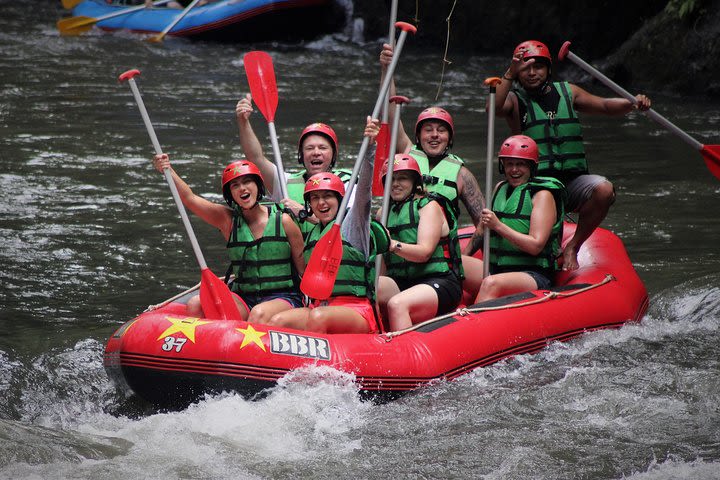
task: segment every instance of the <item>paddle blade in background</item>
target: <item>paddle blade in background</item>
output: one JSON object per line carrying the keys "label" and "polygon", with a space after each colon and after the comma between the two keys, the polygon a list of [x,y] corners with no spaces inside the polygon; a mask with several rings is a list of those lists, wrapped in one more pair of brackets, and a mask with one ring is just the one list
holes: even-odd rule
{"label": "paddle blade in background", "polygon": [[330,297],[336,280],[337,272],[341,262],[343,253],[342,239],[339,226],[334,224],[328,232],[318,241],[313,250],[303,276],[300,286],[301,291],[310,298],[318,300],[324,300]]}
{"label": "paddle blade in background", "polygon": [[372,196],[383,196],[384,190],[381,174],[382,166],[389,157],[390,137],[390,131],[388,123],[381,123],[380,130],[376,138],[376,149],[372,188]]}
{"label": "paddle blade in background", "polygon": [[272,59],[268,53],[260,51],[253,51],[246,54],[243,58],[244,65],[252,98],[265,118],[269,122],[273,122],[278,103],[278,95],[275,74]]}
{"label": "paddle blade in background", "polygon": [[77,16],[75,17],[64,18],[57,21],[56,25],[61,35],[77,35],[89,31],[98,20],[97,18],[82,16]]}
{"label": "paddle blade in background", "polygon": [[711,172],[716,178],[720,179],[720,145],[704,145],[700,151],[703,157],[708,168]]}
{"label": "paddle blade in background", "polygon": [[224,320],[241,320],[242,318],[232,294],[227,285],[207,268],[201,270],[200,298],[202,310],[205,318]]}

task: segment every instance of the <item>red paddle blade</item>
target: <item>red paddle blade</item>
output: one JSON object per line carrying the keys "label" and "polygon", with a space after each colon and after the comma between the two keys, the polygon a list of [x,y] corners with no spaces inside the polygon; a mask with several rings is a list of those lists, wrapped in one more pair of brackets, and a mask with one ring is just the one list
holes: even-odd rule
{"label": "red paddle blade", "polygon": [[372,188],[372,196],[383,196],[384,190],[384,185],[382,181],[381,172],[382,166],[389,156],[390,138],[390,130],[387,123],[381,123],[380,130],[376,138],[377,147],[376,149]]}
{"label": "red paddle blade", "polygon": [[720,145],[704,145],[701,150],[703,157],[707,166],[711,172],[716,178],[720,179]]}
{"label": "red paddle blade", "polygon": [[306,295],[311,298],[319,300],[324,300],[330,297],[334,287],[338,269],[342,259],[343,251],[340,229],[339,225],[333,225],[329,231],[318,241],[313,250],[302,279],[300,286],[301,291]]}
{"label": "red paddle blade", "polygon": [[278,95],[274,70],[272,59],[268,53],[260,51],[253,51],[246,54],[243,58],[244,66],[248,80],[250,91],[254,101],[267,121],[273,123],[275,113],[278,103]]}
{"label": "red paddle blade", "polygon": [[226,284],[215,275],[208,269],[208,268],[201,270],[200,301],[205,318],[225,320],[241,320],[242,318],[231,292]]}

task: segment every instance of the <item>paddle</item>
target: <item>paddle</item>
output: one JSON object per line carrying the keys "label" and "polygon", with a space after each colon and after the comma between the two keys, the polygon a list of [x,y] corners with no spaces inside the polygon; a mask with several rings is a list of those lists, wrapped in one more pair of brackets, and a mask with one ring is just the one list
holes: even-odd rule
{"label": "paddle", "polygon": [[[62,35],[78,35],[91,29],[94,24],[101,21],[145,9],[145,6],[138,6],[125,9],[95,18],[94,17],[78,16],[61,19],[56,24],[59,31]],[[172,0],[161,0],[154,3],[153,6],[159,6],[167,3]]]}
{"label": "paddle", "polygon": [[[486,174],[485,193],[487,197],[491,201],[492,182],[493,172],[493,162],[495,155],[494,146],[495,124],[495,95],[497,85],[501,83],[502,79],[498,77],[490,77],[485,79],[484,84],[489,87],[488,131],[486,165]],[[486,226],[483,233],[483,279],[489,275],[490,257],[490,229]],[[486,207],[490,208],[490,204]]]}
{"label": "paddle", "polygon": [[[300,286],[302,292],[311,298],[321,300],[327,299],[332,292],[343,252],[340,230],[341,224],[364,157],[369,145],[369,137],[364,137],[351,176],[346,193],[339,208],[335,221],[330,229],[316,244],[306,267]],[[403,22],[398,22],[394,25],[402,30],[398,38],[396,50],[382,85],[370,118],[377,118],[383,103],[408,32],[415,33],[417,29],[413,25]]]}
{"label": "paddle", "polygon": [[[389,208],[390,194],[392,186],[392,178],[394,166],[394,154],[387,158],[388,165],[384,185],[384,189],[382,201],[381,218],[381,224],[386,227],[389,214]],[[409,98],[402,96],[393,96],[388,101],[395,104],[395,109],[389,147],[391,152],[394,152],[397,146],[397,139],[400,122],[400,115],[403,105],[410,102]],[[375,269],[376,273],[375,278],[375,291],[378,291],[379,274],[381,265],[382,256],[377,254],[376,258]]]}
{"label": "paddle", "polygon": [[161,42],[166,34],[190,12],[190,10],[201,0],[193,0],[181,13],[177,15],[171,23],[161,32],[157,35],[150,37],[148,40],[152,42]]}
{"label": "paddle", "polygon": [[[649,117],[679,137],[701,153],[708,168],[714,176],[720,179],[720,145],[704,145],[652,109],[643,112]],[[631,94],[603,74],[570,51],[569,48],[572,42],[566,41],[562,46],[559,52],[558,57],[561,61],[567,58],[586,71],[618,94],[635,104],[637,103],[637,99]]]}
{"label": "paddle", "polygon": [[278,103],[278,94],[273,64],[270,55],[261,51],[252,51],[244,55],[243,60],[245,71],[253,100],[267,121],[276,165],[278,173],[278,181],[280,186],[282,198],[288,198],[287,186],[274,123],[274,118]]}
{"label": "paddle", "polygon": [[[226,284],[210,271],[206,264],[186,212],[178,193],[169,168],[165,168],[163,172],[185,227],[201,270],[200,300],[202,309],[206,318],[228,320],[242,318],[231,293]],[[119,80],[128,82],[134,96],[152,143],[157,154],[163,153],[139,91],[133,77],[140,74],[139,70],[134,69],[125,72],[119,76]]]}
{"label": "paddle", "polygon": [[[372,192],[372,196],[380,196],[384,195],[381,177],[381,169],[387,159],[391,156],[388,143],[389,139],[389,131],[388,120],[389,106],[387,102],[383,102],[382,118],[381,123],[380,130],[376,138],[376,152],[373,177]],[[388,43],[393,47],[395,38],[395,26],[397,14],[398,0],[393,0],[391,4]],[[389,91],[385,96],[389,95]]]}

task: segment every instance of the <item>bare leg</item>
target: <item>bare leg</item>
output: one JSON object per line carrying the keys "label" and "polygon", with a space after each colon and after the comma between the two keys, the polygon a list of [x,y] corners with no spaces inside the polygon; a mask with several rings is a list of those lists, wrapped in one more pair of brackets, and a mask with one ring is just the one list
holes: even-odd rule
{"label": "bare leg", "polygon": [[337,306],[326,306],[312,309],[308,317],[306,330],[318,333],[369,333],[369,328],[366,319],[357,311],[347,307]]}
{"label": "bare leg", "polygon": [[429,319],[436,315],[438,307],[438,299],[437,294],[431,286],[423,284],[419,284],[403,291],[392,297],[387,304],[390,322],[390,331],[396,331],[411,327],[415,323],[419,323]]}
{"label": "bare leg", "polygon": [[537,283],[530,275],[520,272],[508,272],[489,276],[484,279],[475,302],[482,302],[503,296],[521,292],[533,290],[537,288]]}
{"label": "bare leg", "polygon": [[[195,295],[189,299],[186,307],[187,309],[187,315],[193,317],[197,317],[199,318],[204,316],[200,301],[200,295]],[[236,304],[241,315],[242,320],[246,321],[248,318],[248,313],[246,305],[236,297],[233,294],[233,298]]]}
{"label": "bare leg", "polygon": [[284,300],[280,299],[275,299],[258,304],[251,310],[247,321],[255,323],[265,324],[276,314],[293,308],[291,304]]}
{"label": "bare leg", "polygon": [[400,292],[399,288],[394,280],[389,277],[381,275],[379,278],[377,296],[377,303],[380,314],[388,327],[387,321],[388,317],[387,304],[392,297]]}
{"label": "bare leg", "polygon": [[304,308],[297,308],[286,310],[277,314],[273,315],[267,323],[267,325],[272,326],[298,329],[303,330],[307,330],[307,321],[311,309],[303,307]]}
{"label": "bare leg", "polygon": [[462,284],[463,291],[463,303],[471,303],[476,296],[480,288],[483,278],[483,261],[474,257],[463,255],[462,258],[462,262],[465,275],[465,278]]}
{"label": "bare leg", "polygon": [[603,221],[615,199],[614,189],[612,183],[608,182],[604,182],[596,186],[590,199],[581,206],[578,212],[578,223],[574,235],[565,246],[563,250],[563,270],[574,270],[578,268],[577,254],[581,246],[601,223]]}

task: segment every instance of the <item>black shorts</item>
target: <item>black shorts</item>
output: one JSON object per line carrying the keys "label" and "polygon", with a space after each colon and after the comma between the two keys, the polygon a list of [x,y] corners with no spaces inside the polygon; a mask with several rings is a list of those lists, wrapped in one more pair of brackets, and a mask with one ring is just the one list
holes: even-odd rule
{"label": "black shorts", "polygon": [[436,293],[438,298],[438,307],[436,315],[441,315],[449,312],[455,309],[459,304],[462,298],[463,291],[461,282],[457,276],[451,272],[434,276],[417,279],[400,280],[394,279],[401,291],[405,290],[416,285],[426,284],[432,287]]}

